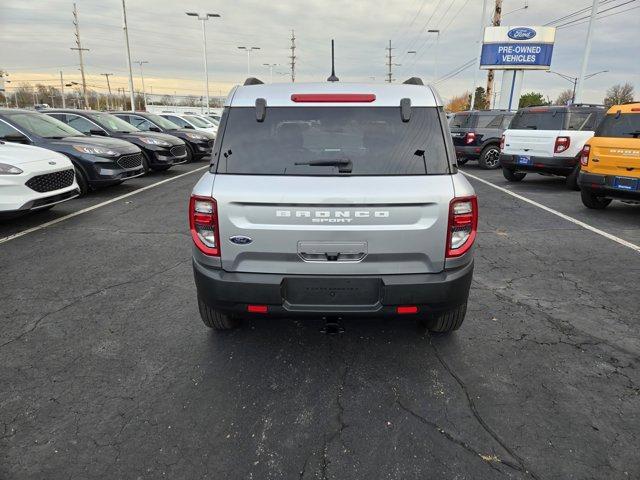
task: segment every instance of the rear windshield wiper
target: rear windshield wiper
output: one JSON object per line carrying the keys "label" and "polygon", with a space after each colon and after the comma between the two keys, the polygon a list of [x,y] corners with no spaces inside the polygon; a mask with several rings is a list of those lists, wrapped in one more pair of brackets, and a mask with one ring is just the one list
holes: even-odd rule
{"label": "rear windshield wiper", "polygon": [[325,159],[313,160],[306,162],[295,162],[295,165],[322,166],[335,166],[339,167],[339,173],[351,173],[353,165],[351,159],[344,159]]}

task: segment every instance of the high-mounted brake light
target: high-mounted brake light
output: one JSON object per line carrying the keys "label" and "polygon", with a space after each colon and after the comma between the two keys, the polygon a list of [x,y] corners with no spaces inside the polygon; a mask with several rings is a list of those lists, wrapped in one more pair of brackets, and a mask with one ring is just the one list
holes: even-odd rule
{"label": "high-mounted brake light", "polygon": [[365,103],[369,103],[376,100],[376,94],[341,94],[331,93],[329,94],[292,94],[290,99],[294,102],[299,103],[305,102],[312,103],[356,103],[360,102]]}
{"label": "high-mounted brake light", "polygon": [[633,112],[640,112],[640,108],[631,108],[630,110]]}
{"label": "high-mounted brake light", "polygon": [[582,166],[588,166],[589,157],[590,151],[590,145],[586,144],[581,151],[580,162]]}
{"label": "high-mounted brake light", "polygon": [[189,209],[189,218],[191,235],[194,243],[199,250],[206,255],[220,257],[218,215],[216,202],[213,198],[193,195],[190,200]]}
{"label": "high-mounted brake light", "polygon": [[533,112],[546,112],[550,110],[547,108],[532,108],[528,111]]}
{"label": "high-mounted brake light", "polygon": [[554,153],[561,153],[565,151],[569,148],[570,144],[570,137],[562,136],[558,136],[555,141],[554,149]]}
{"label": "high-mounted brake light", "polygon": [[502,152],[504,150],[505,142],[505,135],[502,135],[501,138],[500,142],[500,146],[499,147]]}
{"label": "high-mounted brake light", "polygon": [[477,197],[475,196],[453,198],[450,203],[447,235],[446,254],[446,258],[459,257],[468,251],[472,246],[476,238],[478,218],[478,212]]}
{"label": "high-mounted brake light", "polygon": [[465,138],[465,142],[467,145],[470,144],[474,143],[476,138],[476,134],[473,132],[467,132]]}

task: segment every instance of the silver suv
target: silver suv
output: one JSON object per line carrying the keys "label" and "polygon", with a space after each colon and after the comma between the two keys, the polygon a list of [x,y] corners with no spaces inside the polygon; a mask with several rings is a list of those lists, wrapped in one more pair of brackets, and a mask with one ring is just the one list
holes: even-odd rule
{"label": "silver suv", "polygon": [[431,331],[445,332],[459,328],[464,319],[473,270],[473,246],[477,231],[478,207],[473,188],[457,169],[454,147],[438,93],[415,78],[398,85],[327,83],[264,84],[253,78],[231,92],[225,104],[210,168],[193,189],[189,209],[190,228],[193,241],[193,264],[201,318],[207,326],[220,330],[233,328],[243,316],[261,316],[342,318],[411,315],[426,322]]}

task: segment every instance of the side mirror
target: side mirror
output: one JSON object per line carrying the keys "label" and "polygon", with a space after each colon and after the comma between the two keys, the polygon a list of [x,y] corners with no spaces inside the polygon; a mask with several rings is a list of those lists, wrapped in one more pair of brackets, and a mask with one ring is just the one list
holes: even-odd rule
{"label": "side mirror", "polygon": [[1,139],[8,142],[18,143],[29,144],[30,142],[28,138],[24,135],[20,133],[13,133],[4,136]]}
{"label": "side mirror", "polygon": [[89,134],[89,135],[106,136],[106,132],[100,129],[90,129]]}
{"label": "side mirror", "polygon": [[148,130],[150,131],[157,132],[161,132],[161,129],[160,128],[155,126],[150,126]]}
{"label": "side mirror", "polygon": [[184,127],[184,128],[189,129],[195,129],[195,127],[189,124],[186,124]]}

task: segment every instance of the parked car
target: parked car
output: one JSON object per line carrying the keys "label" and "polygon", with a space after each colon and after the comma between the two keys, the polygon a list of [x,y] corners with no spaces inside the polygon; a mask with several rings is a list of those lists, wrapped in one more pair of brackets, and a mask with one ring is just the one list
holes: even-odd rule
{"label": "parked car", "polygon": [[70,160],[61,154],[42,148],[0,141],[0,218],[19,215],[31,211],[47,209],[78,196],[80,192],[78,185],[75,180],[74,167]]}
{"label": "parked car", "polygon": [[297,317],[363,317],[407,315],[426,321],[431,331],[445,332],[459,328],[464,319],[473,269],[473,247],[477,229],[478,207],[473,188],[457,169],[441,101],[436,92],[415,78],[401,85],[324,83],[254,84],[237,87],[229,97],[222,122],[224,127],[213,154],[216,169],[205,173],[193,190],[189,206],[195,280],[202,320],[207,326],[221,330],[235,327],[238,318],[254,315]]}
{"label": "parked car", "polygon": [[221,116],[217,114],[208,114],[204,116],[206,117],[206,119],[210,121],[217,127],[218,127],[220,122]]}
{"label": "parked car", "polygon": [[611,107],[597,129],[594,136],[584,145],[581,156],[581,170],[578,180],[583,204],[588,208],[597,209],[602,209],[608,206],[614,198],[628,202],[640,203],[640,102],[622,105],[616,105]]}
{"label": "parked car", "polygon": [[113,114],[142,131],[153,131],[166,133],[181,139],[185,142],[187,149],[187,162],[200,159],[211,154],[215,140],[215,135],[202,131],[194,132],[193,129],[185,129],[180,127],[166,118],[159,115],[145,112],[114,112]]}
{"label": "parked car", "polygon": [[76,171],[76,180],[82,195],[86,194],[91,188],[118,184],[130,179],[144,174],[142,163],[142,154],[139,148],[128,142],[112,138],[90,137],[50,116],[38,112],[18,109],[0,109],[0,140],[38,146],[61,153],[71,160]]}
{"label": "parked car", "polygon": [[594,135],[594,131],[606,113],[603,105],[575,104],[567,106],[542,106],[519,109],[502,137],[500,161],[504,177],[511,182],[521,181],[529,173],[565,176],[567,188],[578,190],[577,179],[580,169],[579,157],[585,142]]}
{"label": "parked car", "polygon": [[46,110],[46,114],[61,121],[87,135],[111,137],[130,142],[140,148],[143,154],[143,167],[146,173],[151,170],[160,171],[168,170],[173,165],[187,162],[187,152],[185,143],[177,137],[157,132],[143,132],[119,118],[109,113],[89,110],[57,109]]}
{"label": "parked car", "polygon": [[470,111],[456,112],[449,124],[459,166],[470,160],[477,160],[480,167],[486,169],[494,169],[499,168],[500,144],[501,137],[515,113],[502,110],[474,110]]}
{"label": "parked car", "polygon": [[213,135],[217,135],[217,127],[211,125],[210,123],[206,122],[195,115],[168,113],[161,113],[160,115],[174,123],[182,128],[201,131],[209,133]]}

